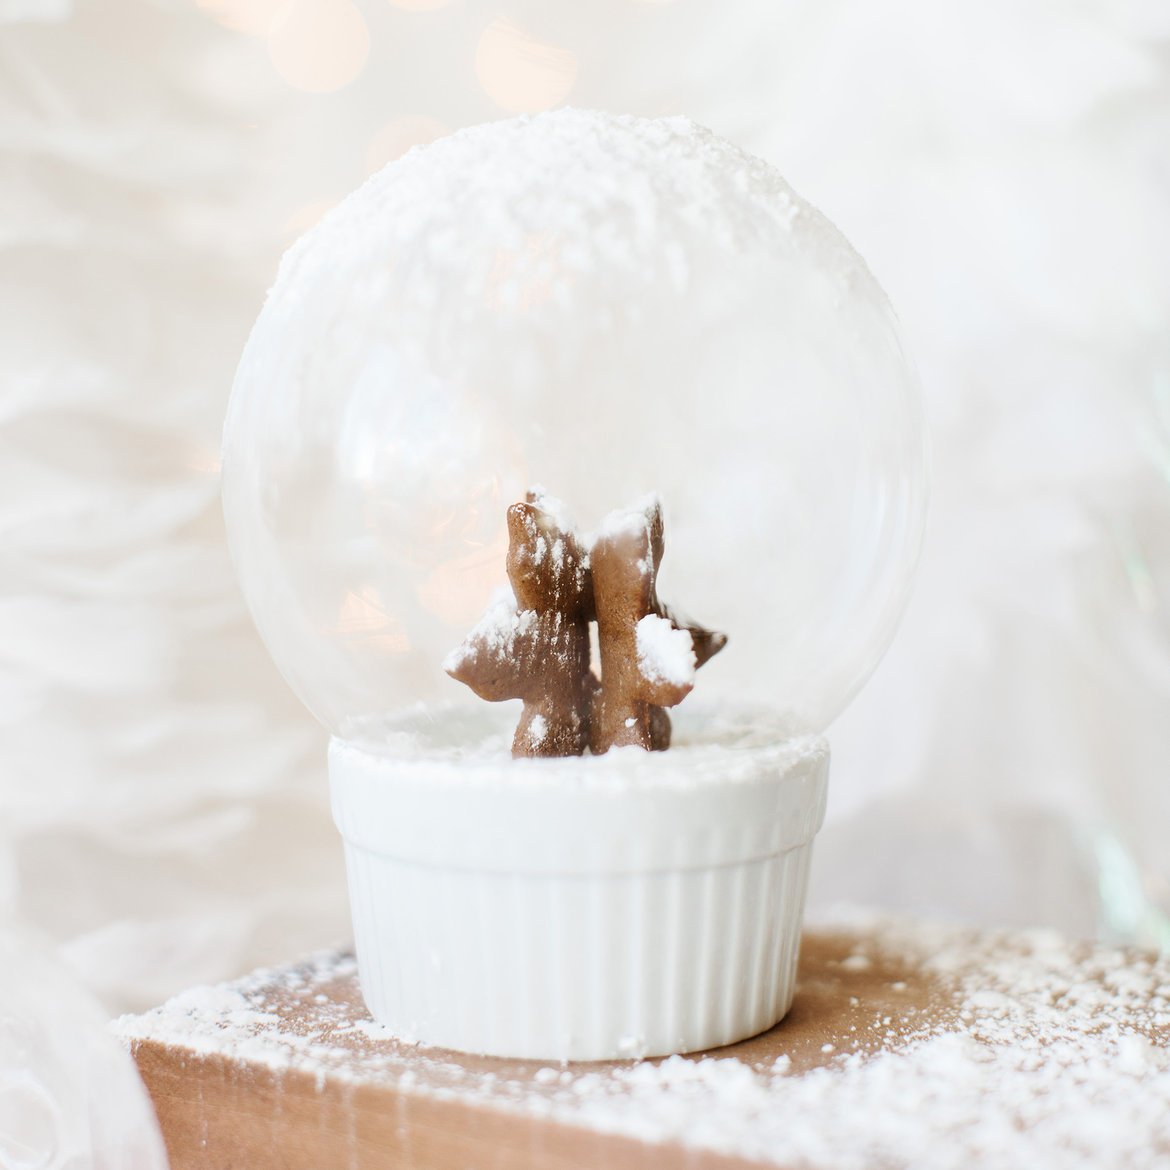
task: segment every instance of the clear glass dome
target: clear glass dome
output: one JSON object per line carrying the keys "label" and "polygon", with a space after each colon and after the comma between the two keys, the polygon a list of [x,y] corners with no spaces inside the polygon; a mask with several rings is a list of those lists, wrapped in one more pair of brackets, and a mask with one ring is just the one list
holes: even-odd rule
{"label": "clear glass dome", "polygon": [[225,436],[224,487],[229,539],[248,604],[273,657],[302,700],[339,737],[360,737],[418,703],[479,703],[441,667],[505,579],[506,508],[537,482],[564,502],[584,529],[649,491],[666,505],[666,544],[659,593],[672,606],[729,635],[728,647],[702,671],[697,690],[706,699],[765,706],[803,730],[822,731],[869,676],[889,643],[907,597],[925,516],[925,444],[916,383],[884,293],[847,241],[770,167],[684,119],[644,120],[572,110],[476,127],[412,152],[370,179],[290,250],[248,343],[236,377]]}

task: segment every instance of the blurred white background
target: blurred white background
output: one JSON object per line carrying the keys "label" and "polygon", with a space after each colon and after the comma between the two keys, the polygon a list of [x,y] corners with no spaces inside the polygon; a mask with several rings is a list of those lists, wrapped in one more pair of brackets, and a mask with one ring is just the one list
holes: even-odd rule
{"label": "blurred white background", "polygon": [[1170,328],[1170,7],[1162,0],[723,0],[290,0],[0,0],[0,907],[54,939],[112,1011],[145,1006],[178,989],[347,936],[341,849],[327,812],[323,734],[283,686],[246,617],[225,552],[217,489],[219,433],[236,360],[283,248],[369,173],[412,146],[461,125],[568,103],[648,114],[687,113],[770,160],[855,243],[891,295],[921,371],[934,445],[933,509],[917,591],[893,650],[855,706],[835,725],[831,818],[818,843],[813,906],[846,898],[988,923],[1046,923],[1079,933],[1166,944],[1170,890]]}

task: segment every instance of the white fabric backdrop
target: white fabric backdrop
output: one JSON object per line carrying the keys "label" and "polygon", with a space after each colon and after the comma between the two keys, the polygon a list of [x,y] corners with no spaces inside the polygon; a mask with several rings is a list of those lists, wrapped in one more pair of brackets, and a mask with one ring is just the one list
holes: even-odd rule
{"label": "white fabric backdrop", "polygon": [[476,0],[0,0],[0,903],[58,941],[112,1010],[148,1004],[176,989],[343,937],[347,928],[340,850],[327,814],[322,733],[290,697],[251,630],[226,560],[218,504],[217,437],[235,362],[283,246],[379,164],[450,127],[567,101],[643,113],[686,112],[770,159],[858,245],[899,309],[922,374],[934,439],[935,497],[919,586],[898,641],[865,693],[835,728],[831,820],[820,841],[813,902],[862,899],[983,921],[1044,922],[1081,932],[1164,942],[1170,871],[1163,844],[1170,826],[1170,488],[1170,8],[1158,0],[990,0],[975,6],[924,0],[728,0],[724,4]]}

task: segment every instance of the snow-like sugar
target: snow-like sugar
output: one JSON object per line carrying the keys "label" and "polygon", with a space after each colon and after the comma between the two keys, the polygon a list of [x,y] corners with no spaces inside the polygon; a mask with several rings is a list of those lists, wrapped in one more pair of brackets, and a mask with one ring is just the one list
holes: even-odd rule
{"label": "snow-like sugar", "polygon": [[528,738],[533,745],[538,745],[543,743],[548,733],[549,727],[547,719],[542,714],[537,714],[531,720],[528,727]]}
{"label": "snow-like sugar", "polygon": [[607,514],[601,522],[598,536],[611,539],[626,536],[637,536],[648,530],[651,518],[661,507],[661,499],[657,493],[648,493],[638,499],[628,507],[616,509]]}
{"label": "snow-like sugar", "polygon": [[532,630],[538,619],[536,612],[531,610],[516,611],[517,602],[511,588],[505,586],[497,591],[484,614],[463,643],[447,655],[442,664],[445,671],[452,672],[457,670],[463,663],[477,654],[477,642],[482,642],[506,654],[512,654],[517,639]]}
{"label": "snow-like sugar", "polygon": [[603,789],[615,794],[644,792],[651,788],[686,788],[694,786],[752,784],[763,774],[791,768],[798,759],[827,754],[828,745],[817,737],[802,736],[799,728],[774,711],[711,704],[700,699],[681,708],[674,725],[671,752],[646,752],[636,748],[612,750],[601,756],[572,756],[515,761],[510,753],[517,717],[505,704],[445,705],[418,704],[393,716],[381,716],[354,727],[349,743],[335,740],[330,751],[347,756],[346,767],[392,768],[408,760],[412,768],[425,769],[429,783],[463,790],[469,784],[545,787],[550,784]]}
{"label": "snow-like sugar", "polygon": [[639,667],[646,678],[679,686],[693,685],[697,663],[692,636],[688,630],[676,628],[669,619],[655,614],[648,614],[639,621],[636,628],[636,644]]}
{"label": "snow-like sugar", "polygon": [[541,484],[533,484],[528,490],[527,494],[534,506],[550,516],[557,529],[563,532],[574,530],[574,523],[564,502],[559,498],[553,495]]}

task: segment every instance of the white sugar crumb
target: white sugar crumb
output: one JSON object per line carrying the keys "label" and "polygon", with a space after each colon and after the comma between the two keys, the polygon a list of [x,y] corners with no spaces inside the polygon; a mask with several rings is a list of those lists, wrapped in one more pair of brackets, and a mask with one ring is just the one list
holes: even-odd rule
{"label": "white sugar crumb", "polygon": [[628,507],[613,510],[605,516],[599,528],[598,538],[613,539],[625,536],[637,536],[648,531],[654,514],[661,509],[661,499],[657,493],[650,493],[641,497]]}
{"label": "white sugar crumb", "polygon": [[617,1045],[618,1051],[622,1057],[639,1059],[646,1055],[647,1047],[644,1035],[638,1034],[632,1034],[620,1038]]}
{"label": "white sugar crumb", "polygon": [[678,686],[693,686],[697,665],[692,636],[688,630],[676,628],[669,619],[649,613],[639,621],[636,628],[636,647],[639,667],[644,676],[652,682],[663,682]]}
{"label": "white sugar crumb", "polygon": [[[1170,960],[1071,943],[1047,932],[987,934],[874,918],[851,953],[904,971],[913,985],[932,978],[951,990],[942,996],[946,1011],[903,1017],[900,1035],[880,1032],[888,1013],[862,995],[849,998],[870,1021],[862,1030],[892,1037],[872,1053],[838,1038],[834,1051],[826,1043],[822,1066],[806,1071],[787,1054],[763,1062],[731,1057],[673,1058],[612,1066],[537,1067],[506,1061],[465,1066],[449,1053],[411,1046],[367,1019],[357,1003],[353,961],[349,956],[322,956],[287,971],[258,973],[232,985],[191,991],[144,1016],[123,1018],[114,1027],[130,1043],[154,1040],[308,1075],[317,1082],[369,1083],[660,1143],[670,1142],[771,1166],[831,1166],[838,1170],[907,1165],[952,1169],[1026,1167],[1030,1170],[1135,1170],[1170,1166]],[[274,1010],[277,1000],[306,1005],[297,1028],[282,1025]],[[867,973],[849,968],[847,959],[838,965],[844,986]],[[349,1002],[337,1003],[338,988],[347,989]],[[324,992],[331,1006],[317,1006]]]}
{"label": "white sugar crumb", "polygon": [[542,714],[536,714],[529,723],[528,732],[529,741],[534,745],[539,745],[543,743],[548,735],[549,727],[548,721]]}
{"label": "white sugar crumb", "polygon": [[557,497],[552,495],[541,484],[534,484],[529,488],[528,495],[535,507],[550,516],[557,528],[563,532],[570,532],[574,530],[574,523],[563,501]]}

